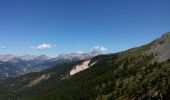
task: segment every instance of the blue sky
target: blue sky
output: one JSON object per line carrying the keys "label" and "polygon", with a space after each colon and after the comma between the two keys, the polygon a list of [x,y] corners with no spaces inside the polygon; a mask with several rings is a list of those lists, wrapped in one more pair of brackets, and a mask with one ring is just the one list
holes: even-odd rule
{"label": "blue sky", "polygon": [[57,56],[58,54],[76,52],[80,51],[87,52],[91,51],[95,46],[99,45],[103,47],[107,48],[108,52],[116,52],[128,49],[129,48],[139,46],[147,43],[160,36],[165,32],[170,31],[169,23],[170,23],[170,0],[0,0],[0,54],[17,54],[15,55],[32,54],[38,55],[45,54],[51,56]]}

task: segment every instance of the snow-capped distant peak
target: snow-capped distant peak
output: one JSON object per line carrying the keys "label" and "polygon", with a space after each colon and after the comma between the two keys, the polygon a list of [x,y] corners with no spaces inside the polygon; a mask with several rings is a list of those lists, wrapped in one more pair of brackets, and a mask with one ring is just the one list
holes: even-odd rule
{"label": "snow-capped distant peak", "polygon": [[[97,63],[96,62],[93,63],[91,63],[91,60],[87,60],[81,63],[82,63],[75,66],[70,72],[70,76],[75,75],[76,73],[78,73],[84,70],[90,68],[92,66]],[[91,64],[90,63],[91,63]]]}
{"label": "snow-capped distant peak", "polygon": [[16,55],[12,55],[8,54],[6,55],[0,55],[0,61],[6,62],[16,58]]}
{"label": "snow-capped distant peak", "polygon": [[33,60],[37,58],[36,56],[27,54],[23,56],[18,57],[21,59],[27,61]]}

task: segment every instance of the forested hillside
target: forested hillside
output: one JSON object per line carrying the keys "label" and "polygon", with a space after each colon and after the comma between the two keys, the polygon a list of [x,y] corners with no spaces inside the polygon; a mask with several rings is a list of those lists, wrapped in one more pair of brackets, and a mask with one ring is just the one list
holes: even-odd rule
{"label": "forested hillside", "polygon": [[[0,99],[5,100],[160,100],[158,99],[164,100],[168,100],[170,95],[170,59],[166,55],[166,59],[160,60],[159,59],[160,54],[153,52],[152,53],[152,49],[156,48],[159,46],[164,45],[164,43],[169,43],[170,39],[169,38],[170,34],[166,34],[166,35],[155,41],[146,45],[140,47],[134,48],[118,53],[113,54],[109,54],[97,56],[91,59],[91,63],[96,62],[94,65],[85,70],[78,73],[74,75],[69,75],[70,70],[83,61],[67,63],[62,64],[50,69],[37,73],[33,73],[29,74],[16,78],[9,79],[4,82],[0,83],[1,88],[0,93]],[[169,52],[169,50],[164,50],[165,52]],[[165,40],[160,42],[163,38]]]}

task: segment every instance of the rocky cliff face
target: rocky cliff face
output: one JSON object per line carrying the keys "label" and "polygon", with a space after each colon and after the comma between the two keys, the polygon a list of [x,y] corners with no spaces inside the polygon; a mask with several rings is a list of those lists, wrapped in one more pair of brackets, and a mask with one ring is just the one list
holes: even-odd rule
{"label": "rocky cliff face", "polygon": [[152,46],[150,51],[149,49],[149,52],[154,54],[156,56],[156,60],[158,60],[160,62],[165,61],[169,59],[170,59],[170,32],[169,32],[165,34],[160,38],[154,41],[153,40]]}

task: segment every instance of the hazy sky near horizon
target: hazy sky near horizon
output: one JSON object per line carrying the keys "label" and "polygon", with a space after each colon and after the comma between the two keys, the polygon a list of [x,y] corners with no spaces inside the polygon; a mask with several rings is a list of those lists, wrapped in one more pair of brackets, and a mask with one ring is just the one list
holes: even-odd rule
{"label": "hazy sky near horizon", "polygon": [[32,54],[39,55],[43,54],[51,56],[55,56],[59,54],[65,53],[78,52],[90,52],[93,48],[97,47],[108,52],[118,52],[133,47],[139,46],[150,42],[154,39],[158,38],[165,32],[170,31],[170,1],[168,0],[0,0],[0,54],[17,54],[15,55]]}

